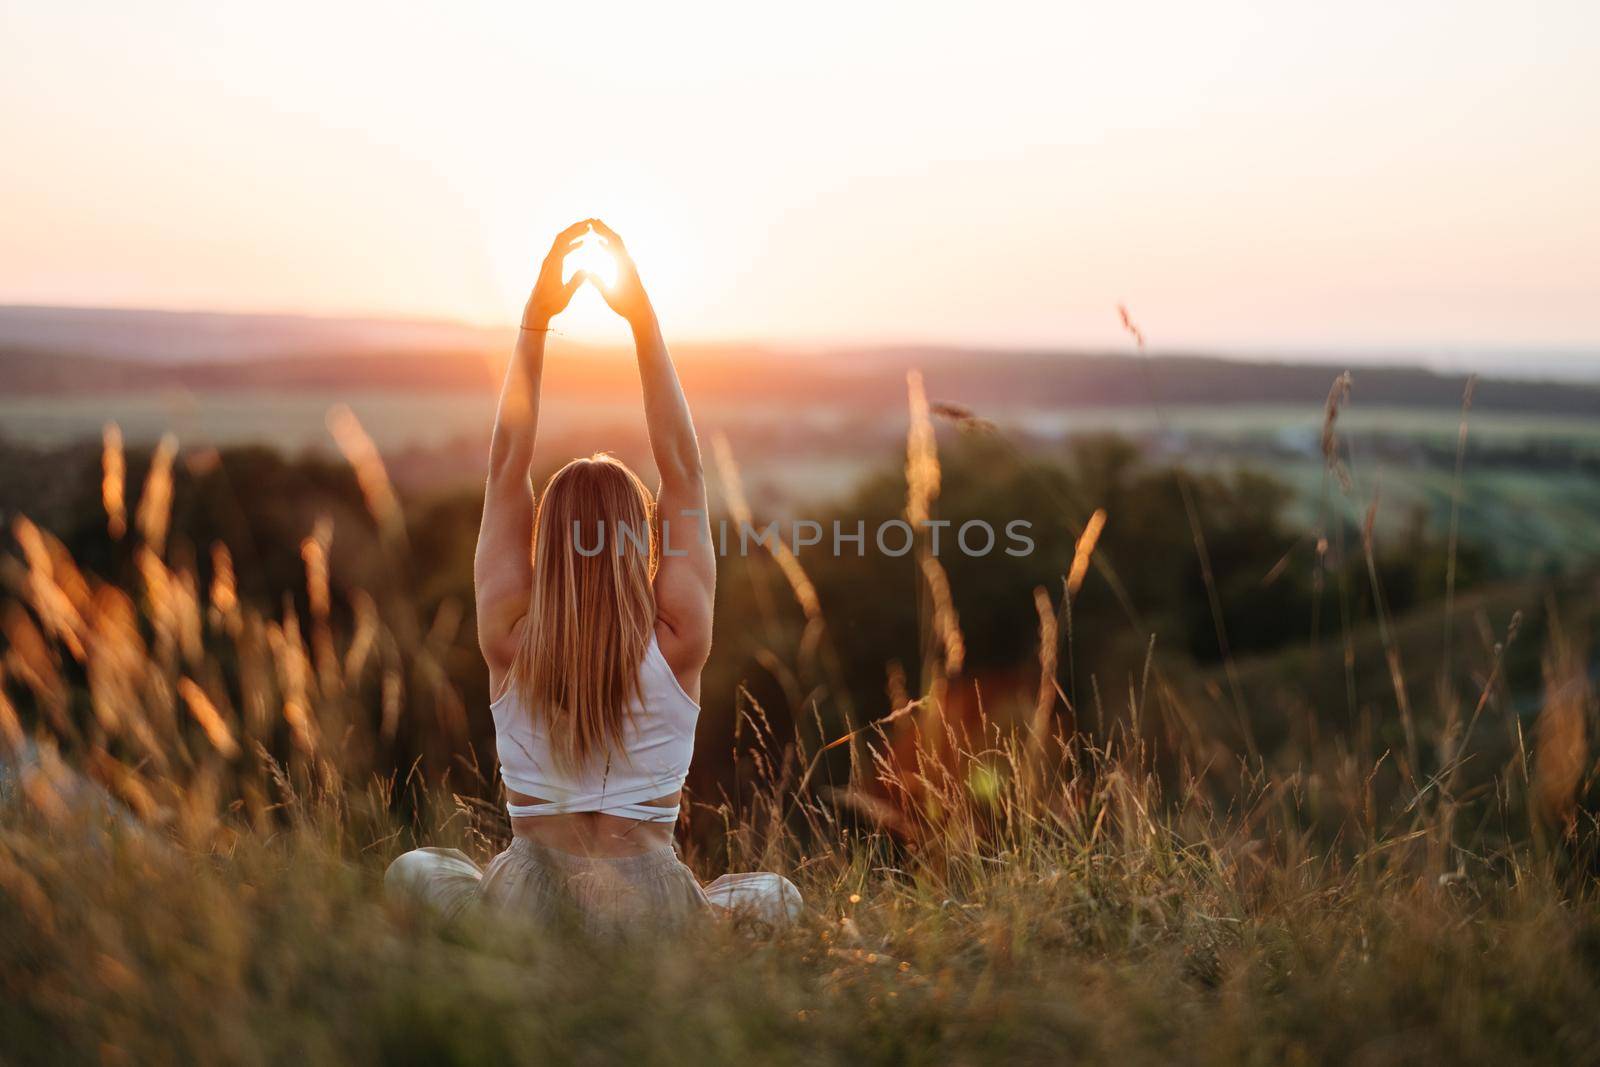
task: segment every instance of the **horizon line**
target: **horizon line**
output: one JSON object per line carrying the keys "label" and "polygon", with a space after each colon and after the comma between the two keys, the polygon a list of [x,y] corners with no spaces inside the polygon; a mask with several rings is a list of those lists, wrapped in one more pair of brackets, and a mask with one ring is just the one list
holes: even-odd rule
{"label": "horizon line", "polygon": [[[1483,357],[1543,355],[1556,358],[1600,356],[1600,338],[1590,342],[1550,343],[1513,341],[1458,343],[1377,340],[1357,343],[1328,344],[1310,341],[1158,342],[1148,346],[1148,355],[1178,358],[1206,358],[1252,362],[1270,361],[1307,362],[1354,357],[1364,359],[1417,358],[1419,369],[1440,371],[1425,361],[1454,355]],[[146,315],[177,319],[202,317],[277,320],[288,322],[446,329],[490,335],[515,332],[515,322],[483,322],[470,319],[376,311],[330,311],[156,306],[135,304],[87,304],[0,301],[0,312],[74,313],[92,315]],[[909,337],[848,337],[789,339],[746,335],[722,337],[686,336],[674,343],[694,347],[744,347],[780,350],[836,350],[858,348],[886,351],[917,349],[954,352],[978,350],[1011,354],[1140,355],[1136,347],[1084,341],[1026,341],[926,340]],[[564,343],[599,349],[626,346],[627,342],[563,335]],[[1596,365],[1590,380],[1600,380],[1600,365]]]}

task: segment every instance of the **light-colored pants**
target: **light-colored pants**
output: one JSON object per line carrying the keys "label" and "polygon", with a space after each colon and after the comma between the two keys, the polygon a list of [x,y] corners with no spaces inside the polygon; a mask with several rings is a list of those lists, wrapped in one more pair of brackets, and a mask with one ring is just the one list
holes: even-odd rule
{"label": "light-colored pants", "polygon": [[566,919],[591,932],[682,927],[700,916],[721,914],[758,926],[781,928],[798,919],[803,905],[798,890],[786,877],[768,873],[727,874],[702,887],[670,847],[628,857],[588,857],[546,848],[519,836],[483,870],[458,849],[422,848],[403,854],[389,866],[384,887],[389,895],[419,899],[451,919],[477,904],[544,921]]}

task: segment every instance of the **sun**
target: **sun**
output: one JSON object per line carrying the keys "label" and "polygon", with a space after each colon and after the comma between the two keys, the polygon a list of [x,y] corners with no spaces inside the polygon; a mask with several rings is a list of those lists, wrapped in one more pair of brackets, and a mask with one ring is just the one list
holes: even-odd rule
{"label": "sun", "polygon": [[577,271],[587,271],[608,288],[616,283],[617,264],[614,256],[602,243],[600,238],[592,229],[584,233],[583,242],[566,255],[564,266],[563,278],[568,281]]}
{"label": "sun", "polygon": [[[707,299],[704,291],[717,277],[706,258],[703,237],[695,219],[682,210],[681,200],[659,190],[610,189],[602,175],[573,174],[569,190],[533,214],[524,215],[518,225],[498,225],[486,232],[485,246],[495,261],[497,287],[505,293],[504,306],[517,309],[526,300],[553,235],[576,219],[601,217],[621,234],[656,310],[682,332],[691,329],[692,315]],[[563,280],[568,282],[577,270],[591,271],[595,281],[581,286],[553,324],[559,335],[591,345],[626,347],[632,339],[628,325],[605,303],[600,286],[615,283],[620,265],[596,232],[587,229],[563,262]]]}

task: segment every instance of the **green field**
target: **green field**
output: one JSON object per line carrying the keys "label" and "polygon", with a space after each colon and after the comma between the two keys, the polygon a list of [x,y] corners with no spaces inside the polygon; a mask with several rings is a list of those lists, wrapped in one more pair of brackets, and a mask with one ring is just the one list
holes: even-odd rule
{"label": "green field", "polygon": [[[348,403],[381,447],[427,446],[461,437],[486,436],[495,400],[486,392],[385,390],[338,391],[234,389],[198,393],[164,390],[107,394],[0,396],[0,427],[9,439],[51,446],[97,435],[105,421],[116,420],[129,442],[150,442],[169,430],[186,439],[224,444],[266,441],[290,449],[329,444],[324,417],[333,404]],[[1036,410],[1020,408],[980,412],[1001,425],[1048,437],[1085,432],[1109,432],[1140,436],[1169,430],[1243,442],[1307,445],[1320,434],[1323,410],[1319,400],[1302,405],[1222,405]],[[1578,417],[1476,412],[1471,417],[1471,438],[1481,442],[1560,441],[1600,449],[1600,421]],[[1455,442],[1460,415],[1447,409],[1363,407],[1357,401],[1340,414],[1340,428],[1350,435],[1385,434],[1447,444]],[[546,424],[559,430],[586,423],[634,419],[637,399],[628,395],[614,404],[548,399],[543,417]],[[849,419],[851,412],[819,407],[800,411],[782,404],[706,411],[716,421],[731,423],[779,418],[829,423]]]}

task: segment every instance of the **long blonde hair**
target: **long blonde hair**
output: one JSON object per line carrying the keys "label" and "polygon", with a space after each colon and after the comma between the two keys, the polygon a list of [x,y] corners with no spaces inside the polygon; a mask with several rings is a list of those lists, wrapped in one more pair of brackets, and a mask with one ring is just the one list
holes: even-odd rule
{"label": "long blonde hair", "polygon": [[571,461],[551,477],[537,500],[534,522],[531,594],[522,637],[510,669],[510,683],[535,718],[545,722],[554,752],[570,769],[583,767],[598,756],[618,750],[638,683],[638,672],[654,627],[655,607],[652,586],[659,545],[653,497],[630,468],[607,454]]}

